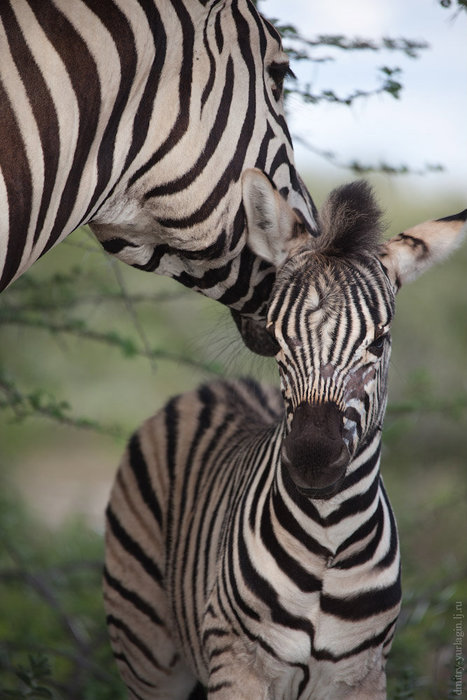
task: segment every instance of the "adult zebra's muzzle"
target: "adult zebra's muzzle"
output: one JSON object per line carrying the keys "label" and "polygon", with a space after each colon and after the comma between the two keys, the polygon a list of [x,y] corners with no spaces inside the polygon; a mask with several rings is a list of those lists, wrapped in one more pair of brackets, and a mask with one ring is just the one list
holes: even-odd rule
{"label": "adult zebra's muzzle", "polygon": [[303,403],[294,412],[290,431],[283,443],[282,456],[283,463],[296,487],[307,496],[317,499],[329,498],[337,492],[343,481],[351,457],[343,435],[343,416],[335,403],[310,404]]}

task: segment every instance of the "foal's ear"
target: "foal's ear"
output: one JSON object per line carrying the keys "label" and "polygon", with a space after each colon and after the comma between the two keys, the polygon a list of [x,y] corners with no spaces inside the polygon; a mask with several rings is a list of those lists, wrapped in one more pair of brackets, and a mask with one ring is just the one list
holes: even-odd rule
{"label": "foal's ear", "polygon": [[278,268],[301,249],[310,247],[311,237],[298,216],[283,198],[272,183],[264,173],[257,169],[246,169],[242,176],[242,190],[248,230],[247,239],[250,249],[260,257]]}
{"label": "foal's ear", "polygon": [[404,284],[415,279],[433,265],[441,261],[459,247],[465,236],[467,229],[467,209],[460,213],[443,219],[429,221],[416,225],[382,244],[379,253],[379,258],[397,290]]}

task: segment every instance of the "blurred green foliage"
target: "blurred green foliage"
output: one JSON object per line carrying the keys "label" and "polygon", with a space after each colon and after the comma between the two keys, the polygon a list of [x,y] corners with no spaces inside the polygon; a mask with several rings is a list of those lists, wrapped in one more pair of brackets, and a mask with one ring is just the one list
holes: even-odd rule
{"label": "blurred green foliage", "polygon": [[0,597],[1,601],[0,634],[0,698],[50,698],[68,700],[115,700],[124,695],[113,661],[107,637],[100,588],[103,554],[103,539],[79,519],[69,520],[60,530],[52,531],[32,518],[20,498],[2,495],[0,499]]}

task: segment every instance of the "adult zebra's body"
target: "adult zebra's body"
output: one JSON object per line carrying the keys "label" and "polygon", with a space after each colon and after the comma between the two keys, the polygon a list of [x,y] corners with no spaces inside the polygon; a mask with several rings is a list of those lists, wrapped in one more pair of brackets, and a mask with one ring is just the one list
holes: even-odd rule
{"label": "adult zebra's body", "polygon": [[379,212],[366,185],[357,183],[333,192],[321,215],[321,235],[314,240],[299,234],[284,247],[284,235],[296,227],[296,217],[263,175],[253,171],[243,177],[250,246],[279,270],[268,310],[268,324],[276,345],[282,394],[249,381],[217,382],[172,400],[165,409],[144,424],[131,440],[114,485],[107,515],[107,549],[104,585],[110,635],[119,668],[133,698],[186,698],[198,678],[208,690],[208,697],[221,700],[261,698],[290,700],[294,698],[374,700],[385,697],[385,660],[390,649],[400,605],[400,567],[396,525],[379,473],[382,422],[386,405],[390,346],[389,329],[394,311],[394,296],[400,285],[415,277],[458,245],[466,214],[420,225],[380,245]]}
{"label": "adult zebra's body", "polygon": [[273,280],[272,270],[245,248],[245,222],[241,199],[240,172],[253,165],[267,172],[292,205],[300,210],[308,228],[313,227],[312,204],[294,169],[291,142],[283,114],[282,83],[289,66],[276,31],[260,17],[249,0],[43,0],[4,1],[0,8],[0,291],[50,248],[80,225],[88,222],[106,250],[133,266],[168,275],[243,314],[261,317]]}

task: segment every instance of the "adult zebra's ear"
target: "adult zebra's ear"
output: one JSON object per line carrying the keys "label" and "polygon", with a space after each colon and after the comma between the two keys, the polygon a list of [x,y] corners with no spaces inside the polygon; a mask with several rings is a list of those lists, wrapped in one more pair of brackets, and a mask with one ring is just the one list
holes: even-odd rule
{"label": "adult zebra's ear", "polygon": [[441,261],[447,257],[460,246],[467,232],[467,209],[461,213],[441,219],[424,222],[413,227],[387,241],[380,246],[379,258],[393,284],[397,290],[404,284],[415,279],[433,265]]}
{"label": "adult zebra's ear", "polygon": [[242,176],[242,191],[248,231],[248,245],[254,253],[277,268],[281,267],[286,261],[300,250],[310,247],[312,239],[300,217],[289,205],[280,194],[270,179],[261,171],[257,169],[246,169]]}

